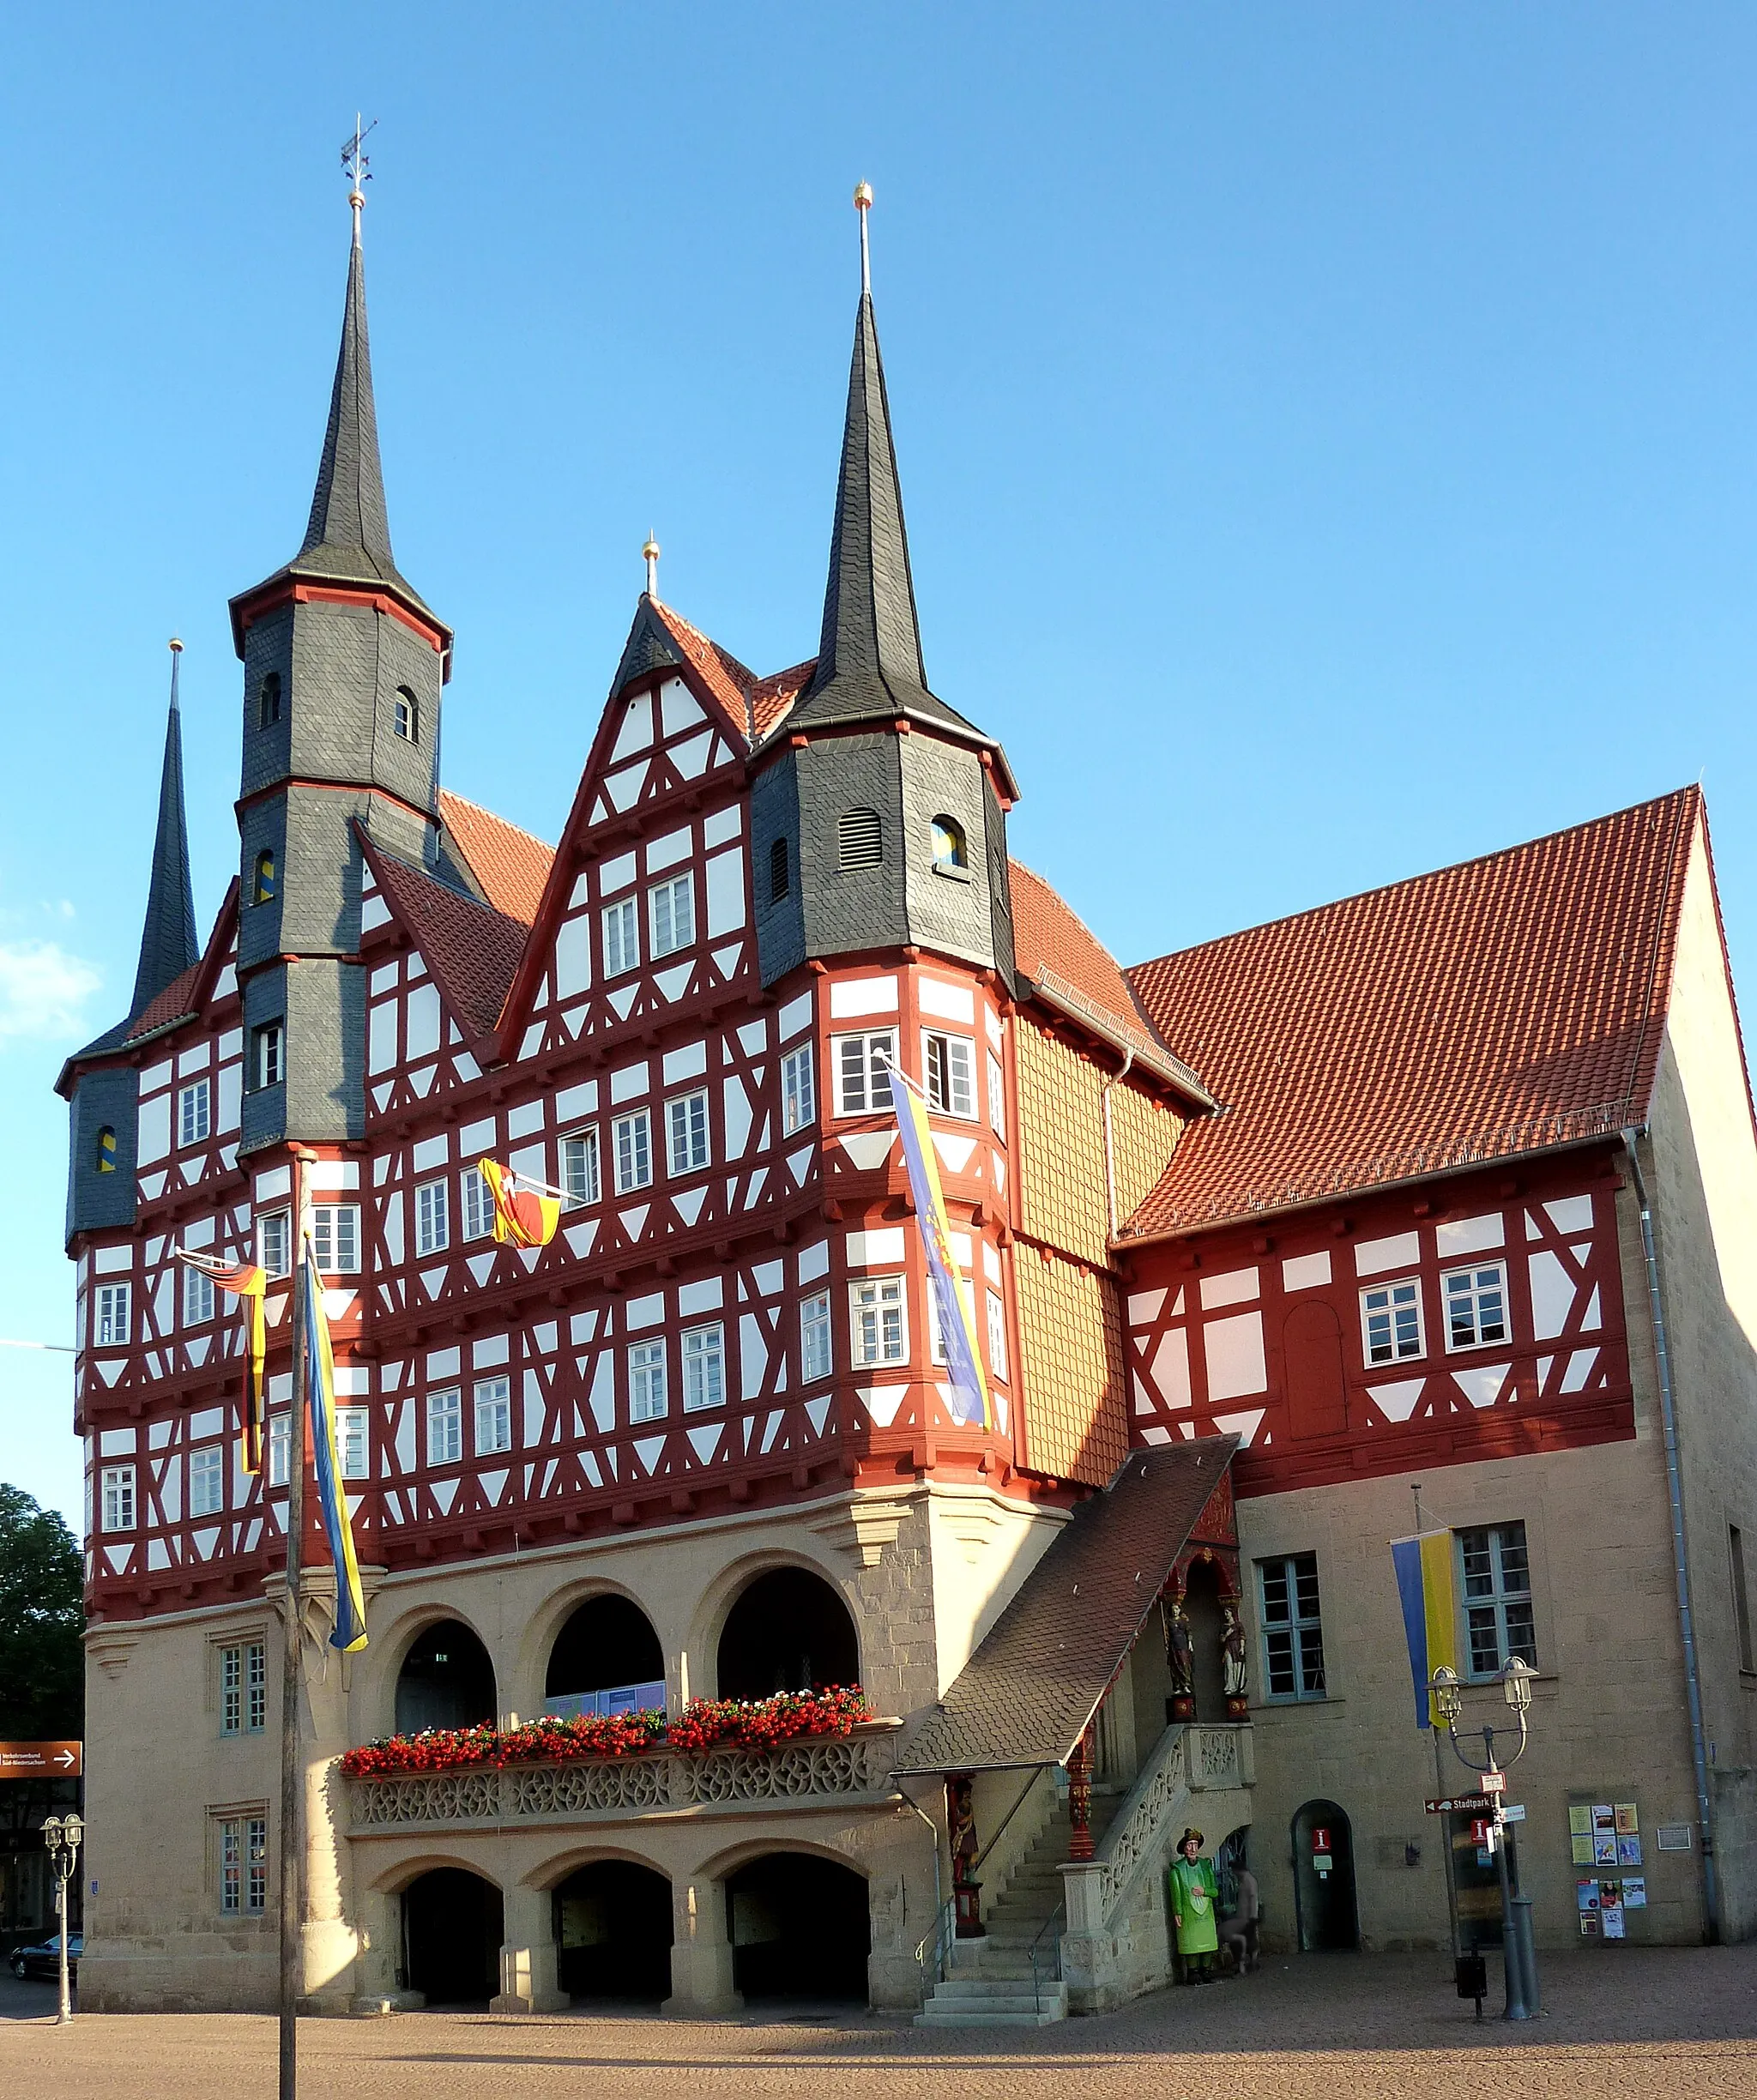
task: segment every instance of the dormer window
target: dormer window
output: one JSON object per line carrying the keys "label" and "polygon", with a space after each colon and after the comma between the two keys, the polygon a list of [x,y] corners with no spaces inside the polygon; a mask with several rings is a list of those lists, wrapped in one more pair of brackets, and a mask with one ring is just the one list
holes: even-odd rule
{"label": "dormer window", "polygon": [[262,904],[273,901],[276,893],[276,871],[275,858],[272,850],[264,849],[257,857],[253,888],[253,902]]}
{"label": "dormer window", "polygon": [[858,807],[843,812],[838,818],[838,849],[839,866],[843,871],[881,865],[883,858],[882,828],[878,813],[872,808]]}
{"label": "dormer window", "polygon": [[277,672],[270,671],[264,674],[259,684],[257,699],[258,727],[266,728],[279,722],[281,712],[281,679]]}
{"label": "dormer window", "polygon": [[98,1131],[95,1147],[94,1168],[99,1174],[113,1174],[117,1169],[117,1134],[113,1126],[105,1125]]}
{"label": "dormer window", "polygon": [[407,687],[398,687],[394,703],[394,729],[397,737],[412,744],[419,743],[419,703],[415,695]]}
{"label": "dormer window", "polygon": [[932,820],[930,832],[933,864],[936,869],[963,871],[967,868],[966,839],[963,827],[951,816],[940,815]]}
{"label": "dormer window", "polygon": [[770,851],[770,902],[773,904],[784,900],[789,893],[790,876],[788,841],[783,836],[773,840]]}

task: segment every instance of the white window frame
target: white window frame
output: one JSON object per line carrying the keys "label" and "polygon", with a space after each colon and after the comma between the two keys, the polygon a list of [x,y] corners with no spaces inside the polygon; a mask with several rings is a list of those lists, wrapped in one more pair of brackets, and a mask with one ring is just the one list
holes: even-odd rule
{"label": "white window frame", "polygon": [[[1419,1276],[1406,1276],[1362,1287],[1359,1295],[1363,1360],[1367,1368],[1375,1370],[1401,1363],[1422,1360],[1426,1355],[1425,1322]],[[1401,1347],[1399,1337],[1402,1314],[1413,1310],[1416,1346],[1412,1349]],[[1390,1337],[1386,1354],[1375,1355],[1373,1322],[1383,1319]]]}
{"label": "white window frame", "polygon": [[290,1469],[291,1436],[290,1415],[286,1410],[269,1415],[267,1428],[268,1484],[272,1488],[287,1487]]}
{"label": "white window frame", "polygon": [[822,1290],[805,1297],[800,1303],[800,1378],[802,1385],[813,1383],[833,1375],[833,1327],[829,1290]]}
{"label": "white window frame", "polygon": [[989,1127],[1003,1142],[1006,1137],[1006,1107],[1004,1068],[1000,1056],[991,1048],[987,1053],[986,1064],[988,1094],[987,1107]]}
{"label": "white window frame", "polygon": [[472,1161],[460,1169],[460,1182],[462,1239],[466,1242],[492,1237],[494,1221],[494,1206],[492,1192],[478,1166]]}
{"label": "white window frame", "polygon": [[96,1349],[126,1347],[131,1340],[131,1283],[124,1281],[99,1284],[95,1289],[94,1301],[93,1345]]}
{"label": "white window frame", "polygon": [[417,1185],[414,1192],[415,1216],[415,1249],[418,1258],[445,1252],[450,1245],[449,1188],[448,1179],[441,1177]]}
{"label": "white window frame", "polygon": [[512,1449],[511,1388],[510,1376],[503,1373],[476,1380],[473,1389],[474,1450],[478,1457],[508,1452]]}
{"label": "white window frame", "polygon": [[463,1457],[461,1388],[449,1385],[429,1392],[426,1405],[426,1462],[430,1467],[447,1466],[461,1463]]}
{"label": "white window frame", "polygon": [[292,1275],[291,1212],[285,1208],[261,1214],[257,1221],[257,1258],[267,1277],[278,1281]]}
{"label": "white window frame", "polygon": [[[1507,1285],[1507,1264],[1503,1258],[1441,1271],[1440,1288],[1446,1349],[1448,1354],[1492,1346],[1505,1347],[1511,1339],[1510,1306]],[[1467,1311],[1470,1331],[1464,1339],[1458,1338],[1459,1309]],[[1486,1322],[1482,1317],[1486,1304],[1492,1300],[1499,1306],[1499,1319]]]}
{"label": "white window frame", "polygon": [[607,980],[627,974],[640,966],[637,899],[631,894],[604,906],[601,913],[603,977]]}
{"label": "white window frame", "polygon": [[136,1467],[132,1463],[103,1466],[100,1477],[102,1528],[106,1534],[131,1533],[137,1528],[138,1510],[136,1487]]}
{"label": "white window frame", "polygon": [[683,1331],[680,1337],[683,1380],[682,1413],[690,1414],[724,1407],[726,1397],[724,1324],[715,1321]]}
{"label": "white window frame", "polygon": [[321,1275],[354,1275],[360,1270],[360,1207],[357,1203],[318,1204],[312,1206],[312,1239],[318,1270]]}
{"label": "white window frame", "polygon": [[[860,1367],[908,1364],[909,1359],[909,1329],[907,1296],[903,1276],[863,1277],[848,1284],[852,1363]],[[888,1316],[895,1312],[894,1323]]]}
{"label": "white window frame", "polygon": [[[192,1518],[215,1515],[224,1512],[226,1485],[225,1446],[213,1444],[190,1451],[188,1460],[188,1515]],[[197,1481],[202,1484],[198,1493]]]}
{"label": "white window frame", "polygon": [[277,1019],[258,1025],[253,1032],[252,1053],[253,1090],[262,1090],[283,1083],[286,1074],[284,1019]]}
{"label": "white window frame", "polygon": [[986,1306],[990,1374],[998,1381],[1010,1384],[1006,1311],[1004,1295],[997,1289],[990,1286],[986,1292]]}
{"label": "white window frame", "polygon": [[398,739],[419,746],[420,704],[416,697],[407,689],[399,687],[395,693],[393,702],[393,732]]}
{"label": "white window frame", "polygon": [[214,1315],[215,1289],[213,1276],[202,1269],[191,1264],[183,1266],[183,1284],[181,1296],[181,1324],[185,1328],[202,1325],[212,1320]]}
{"label": "white window frame", "polygon": [[687,871],[650,885],[647,892],[649,945],[649,956],[655,960],[682,951],[696,944],[693,874]]}
{"label": "white window frame", "polygon": [[782,1134],[788,1137],[817,1123],[813,1045],[809,1041],[782,1056]]}
{"label": "white window frame", "polygon": [[626,1351],[629,1384],[629,1420],[631,1426],[665,1419],[668,1412],[668,1383],[666,1345],[662,1337],[630,1344]]}
{"label": "white window frame", "polygon": [[340,1475],[344,1481],[367,1480],[371,1478],[370,1409],[364,1407],[339,1407],[335,1413],[335,1435]]}
{"label": "white window frame", "polygon": [[706,1089],[698,1089],[669,1098],[665,1104],[669,1176],[674,1179],[706,1169],[711,1162],[711,1136],[709,1116],[709,1097]]}
{"label": "white window frame", "polygon": [[602,1198],[599,1135],[596,1126],[565,1134],[560,1142],[561,1166],[561,1185],[567,1192],[566,1209],[577,1209],[597,1204]]}
{"label": "white window frame", "polygon": [[923,1090],[929,1109],[934,1113],[965,1121],[976,1120],[975,1045],[973,1038],[942,1029],[921,1030]]}
{"label": "white window frame", "polygon": [[653,1186],[651,1111],[643,1107],[614,1119],[611,1126],[615,1155],[615,1184],[618,1195],[625,1195]]}
{"label": "white window frame", "polygon": [[181,1086],[178,1095],[178,1148],[186,1148],[206,1141],[211,1134],[211,1083],[208,1077],[202,1077]]}
{"label": "white window frame", "polygon": [[839,1117],[891,1113],[893,1106],[889,1073],[897,1065],[897,1028],[835,1035],[830,1038],[836,1114]]}

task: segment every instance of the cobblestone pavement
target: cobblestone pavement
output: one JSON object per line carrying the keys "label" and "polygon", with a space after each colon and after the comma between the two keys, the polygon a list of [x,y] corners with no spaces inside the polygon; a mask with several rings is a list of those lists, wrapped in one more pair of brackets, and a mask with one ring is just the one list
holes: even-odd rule
{"label": "cobblestone pavement", "polygon": [[[926,2033],[891,2018],[820,2009],[751,2011],[740,2021],[686,2025],[638,2012],[533,2018],[440,2012],[374,2021],[301,2023],[301,2100],[475,2100],[613,2093],[616,2100],[1398,2100],[1446,2086],[1471,2100],[1750,2100],[1757,2091],[1757,1946],[1700,1951],[1601,1949],[1545,1958],[1547,2016],[1520,2028],[1474,2017],[1451,1995],[1449,1964],[1434,1956],[1271,1958],[1259,1976],[1147,1997],[1115,2014],[1037,2030]],[[27,2100],[273,2100],[274,2023],[247,2015],[85,2016],[57,2031],[38,1990],[0,1992],[0,2093]]]}

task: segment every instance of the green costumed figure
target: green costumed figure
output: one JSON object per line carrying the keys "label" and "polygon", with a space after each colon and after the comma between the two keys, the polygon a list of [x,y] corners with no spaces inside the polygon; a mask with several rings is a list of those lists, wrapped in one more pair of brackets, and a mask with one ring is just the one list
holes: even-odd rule
{"label": "green costumed figure", "polygon": [[1199,1856],[1205,1836],[1192,1828],[1186,1828],[1178,1845],[1179,1856],[1168,1873],[1168,1893],[1178,1952],[1182,1959],[1186,1981],[1205,1984],[1212,1980],[1212,1962],[1218,1947],[1217,1919],[1218,1890],[1212,1861]]}

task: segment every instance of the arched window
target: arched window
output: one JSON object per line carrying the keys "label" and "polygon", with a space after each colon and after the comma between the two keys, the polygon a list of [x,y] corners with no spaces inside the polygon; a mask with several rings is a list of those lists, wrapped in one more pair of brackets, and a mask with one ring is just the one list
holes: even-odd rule
{"label": "arched window", "polygon": [[397,1679],[395,1698],[395,1727],[400,1735],[432,1728],[456,1729],[494,1723],[496,1712],[496,1689],[492,1662],[478,1637],[461,1622],[451,1619],[429,1627],[420,1636],[405,1657]]}
{"label": "arched window", "polygon": [[276,872],[275,858],[272,850],[265,849],[259,853],[256,862],[253,890],[253,902],[262,904],[272,901],[276,894]]}
{"label": "arched window", "polygon": [[854,1624],[841,1594],[824,1579],[802,1568],[782,1567],[758,1575],[740,1596],[728,1614],[717,1650],[719,1697],[758,1700],[783,1691],[859,1682],[858,1641]]}
{"label": "arched window", "polygon": [[261,729],[269,727],[280,721],[281,710],[281,679],[277,672],[270,671],[264,674],[259,684],[257,699],[258,725]]}
{"label": "arched window", "polygon": [[418,699],[410,689],[405,686],[397,688],[394,705],[394,729],[397,737],[412,744],[419,742],[420,710]]}
{"label": "arched window", "polygon": [[614,1594],[591,1597],[575,1610],[556,1638],[547,1665],[545,1690],[546,1711],[562,1714],[606,1713],[665,1705],[664,1664],[658,1637],[643,1613],[631,1601]]}
{"label": "arched window", "polygon": [[933,860],[935,866],[963,869],[967,866],[965,835],[962,826],[951,816],[940,815],[933,818],[930,829]]}
{"label": "arched window", "polygon": [[100,1174],[110,1174],[117,1171],[117,1135],[113,1126],[105,1125],[97,1133],[94,1155],[94,1170]]}
{"label": "arched window", "polygon": [[843,812],[838,820],[839,866],[843,871],[880,865],[883,858],[882,830],[879,814],[873,809],[858,807]]}
{"label": "arched window", "polygon": [[770,851],[770,902],[773,904],[785,899],[788,894],[790,884],[789,848],[787,838],[782,836],[773,840]]}

